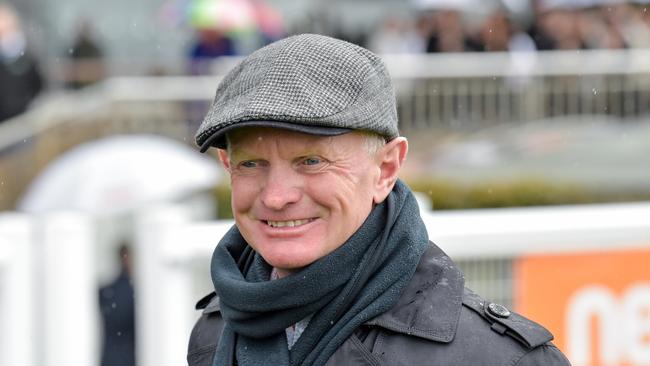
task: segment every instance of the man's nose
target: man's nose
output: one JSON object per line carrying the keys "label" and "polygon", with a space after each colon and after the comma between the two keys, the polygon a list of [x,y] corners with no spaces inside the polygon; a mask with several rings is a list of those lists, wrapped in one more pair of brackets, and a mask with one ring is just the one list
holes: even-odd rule
{"label": "man's nose", "polygon": [[270,168],[266,183],[261,195],[262,202],[268,209],[279,210],[284,209],[286,206],[299,201],[301,197],[300,180],[296,175],[296,173],[290,169],[274,168]]}

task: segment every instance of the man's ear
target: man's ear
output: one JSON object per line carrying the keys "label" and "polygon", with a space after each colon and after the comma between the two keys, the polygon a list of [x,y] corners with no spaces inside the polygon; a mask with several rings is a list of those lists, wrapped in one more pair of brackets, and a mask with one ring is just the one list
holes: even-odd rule
{"label": "man's ear", "polygon": [[224,168],[229,172],[231,171],[230,159],[229,158],[227,150],[223,149],[218,149],[218,156],[221,163]]}
{"label": "man's ear", "polygon": [[408,151],[408,142],[406,138],[402,137],[397,137],[387,143],[379,152],[377,158],[379,163],[380,175],[376,184],[374,198],[374,203],[380,203],[385,199],[392,190],[398,178],[398,174],[404,161],[405,161]]}

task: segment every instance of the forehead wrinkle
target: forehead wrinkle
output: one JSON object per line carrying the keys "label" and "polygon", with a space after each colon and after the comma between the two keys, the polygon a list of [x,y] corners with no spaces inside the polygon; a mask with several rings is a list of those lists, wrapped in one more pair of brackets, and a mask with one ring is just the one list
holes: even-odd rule
{"label": "forehead wrinkle", "polygon": [[313,154],[323,154],[334,155],[336,151],[332,148],[334,145],[334,137],[309,135],[297,132],[262,128],[239,131],[231,136],[229,149],[231,156],[244,157],[252,157],[259,154],[275,151],[281,156],[285,158],[292,158]]}
{"label": "forehead wrinkle", "polygon": [[275,151],[277,151],[280,157],[287,159],[292,159],[312,155],[332,155],[331,142],[331,137],[314,136],[292,133],[289,135],[279,134],[272,140],[275,145]]}

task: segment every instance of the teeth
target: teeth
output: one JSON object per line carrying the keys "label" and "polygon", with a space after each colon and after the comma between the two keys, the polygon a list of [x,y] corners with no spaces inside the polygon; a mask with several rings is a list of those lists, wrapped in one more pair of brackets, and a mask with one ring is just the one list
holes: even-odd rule
{"label": "teeth", "polygon": [[305,224],[309,222],[309,219],[304,219],[302,220],[281,221],[267,221],[267,222],[269,226],[278,228],[287,226],[288,227],[292,227],[299,226]]}

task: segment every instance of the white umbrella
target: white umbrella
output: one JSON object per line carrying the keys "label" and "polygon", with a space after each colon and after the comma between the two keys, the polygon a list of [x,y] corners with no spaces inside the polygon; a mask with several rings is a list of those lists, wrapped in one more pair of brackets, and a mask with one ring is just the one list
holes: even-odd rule
{"label": "white umbrella", "polygon": [[124,135],[110,137],[80,145],[65,153],[50,164],[32,183],[18,204],[18,210],[35,213],[56,210],[81,210],[99,214],[112,213],[133,209],[145,204],[159,201],[176,199],[196,191],[208,189],[216,184],[221,174],[216,161],[200,154],[182,143],[163,137],[151,135]]}

